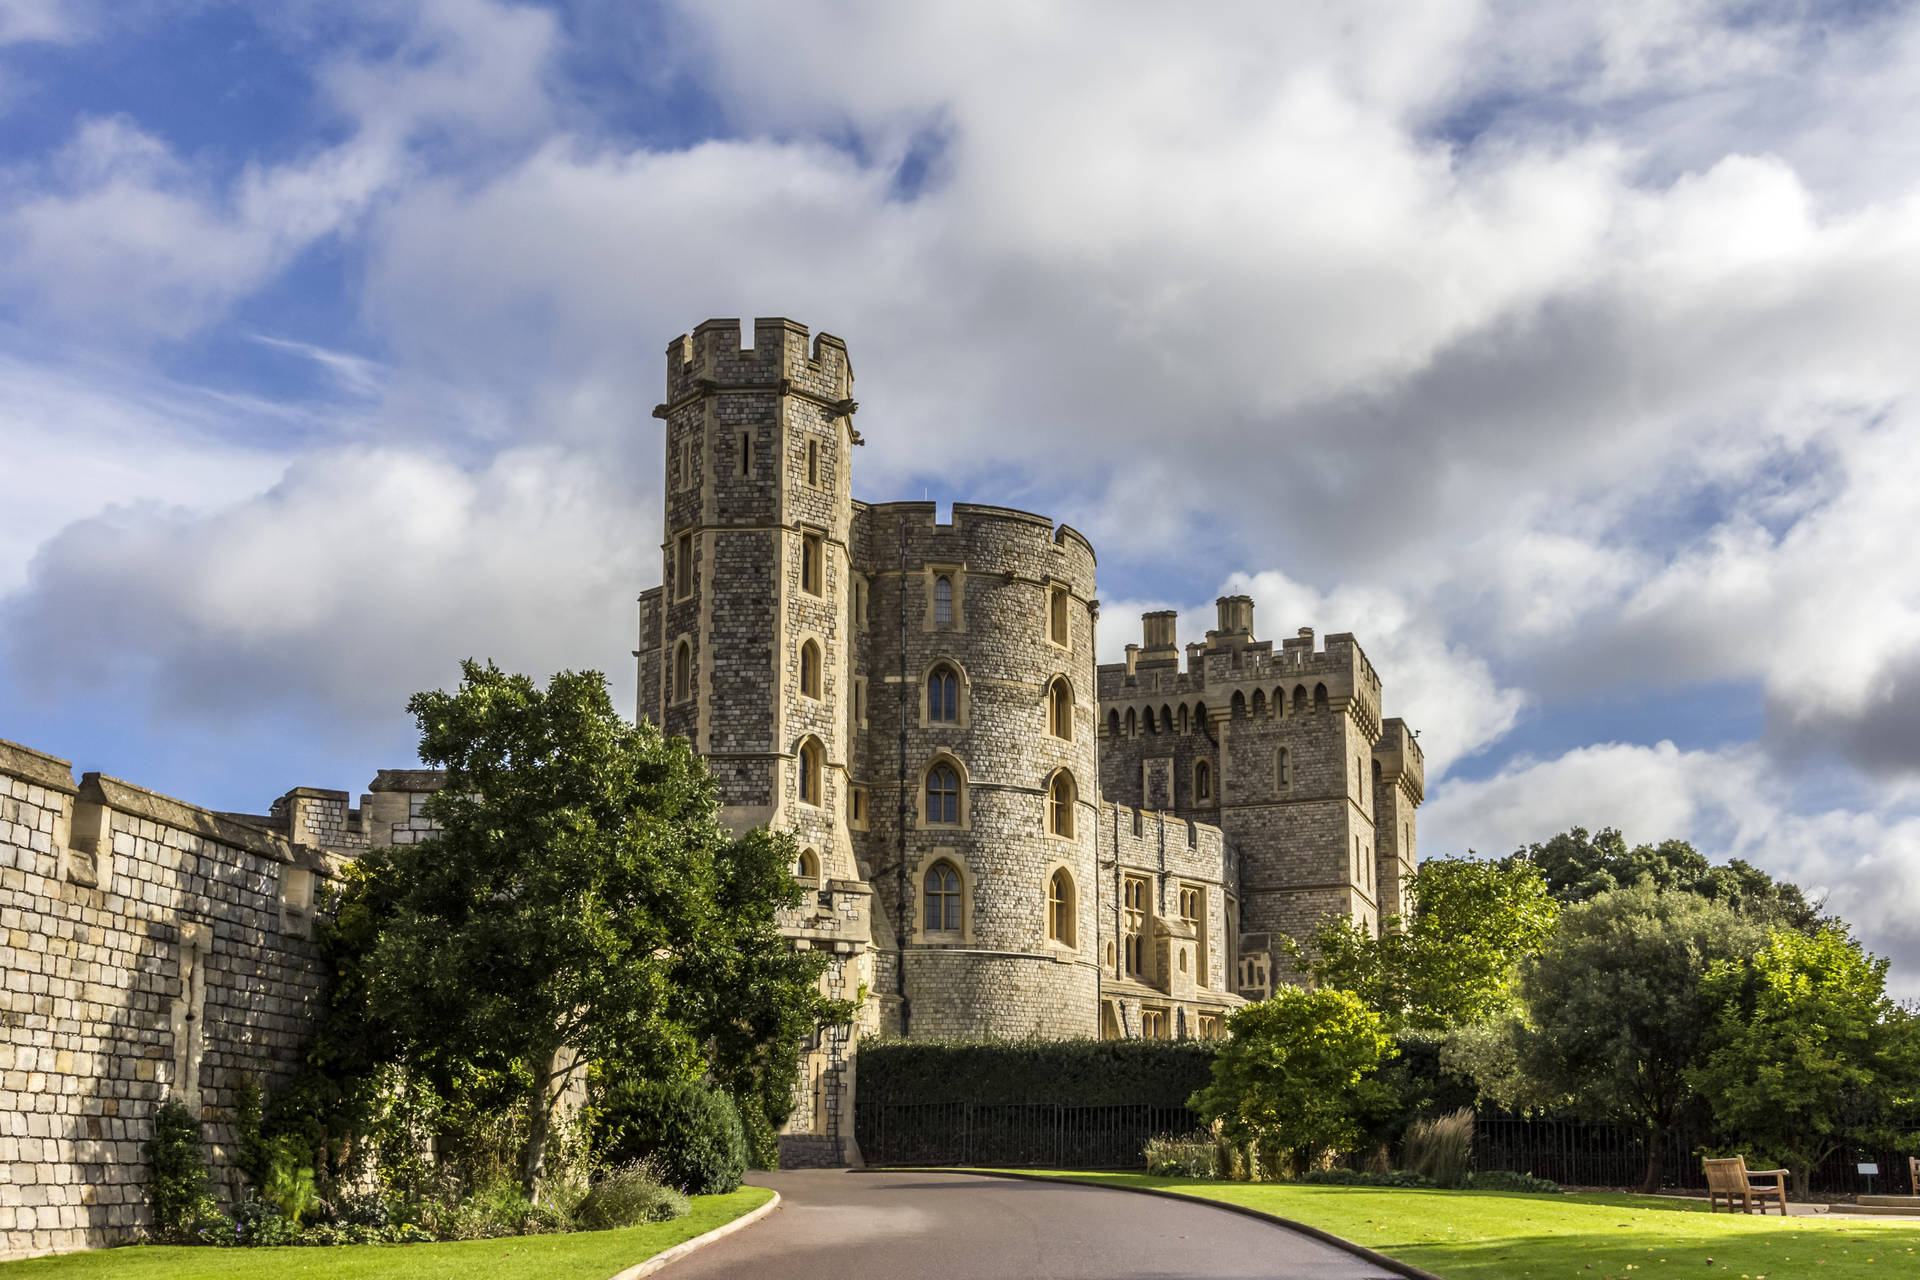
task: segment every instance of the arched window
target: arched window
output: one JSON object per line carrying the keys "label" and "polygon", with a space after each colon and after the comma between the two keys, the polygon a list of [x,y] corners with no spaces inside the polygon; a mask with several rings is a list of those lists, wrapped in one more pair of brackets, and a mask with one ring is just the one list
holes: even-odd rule
{"label": "arched window", "polygon": [[944,574],[936,578],[934,585],[934,619],[937,625],[951,625],[953,613],[953,586],[951,578]]}
{"label": "arched window", "polygon": [[1195,763],[1193,776],[1194,782],[1193,790],[1196,804],[1203,804],[1211,802],[1213,790],[1212,771],[1210,762],[1203,759]]}
{"label": "arched window", "polygon": [[692,654],[690,642],[682,638],[676,647],[673,683],[673,699],[677,702],[686,700],[692,696]]}
{"label": "arched window", "polygon": [[1071,688],[1065,678],[1056,678],[1051,684],[1049,692],[1049,731],[1054,737],[1071,740],[1073,736],[1073,702]]}
{"label": "arched window", "polygon": [[1135,709],[1129,708],[1126,714],[1126,736],[1131,737],[1136,736],[1138,729],[1138,717]]}
{"label": "arched window", "polygon": [[1324,683],[1315,685],[1313,705],[1315,712],[1324,712],[1328,710],[1329,704],[1328,692]]}
{"label": "arched window", "polygon": [[925,821],[929,824],[956,825],[959,821],[960,780],[957,771],[950,763],[941,762],[935,764],[927,773]]}
{"label": "arched window", "polygon": [[1237,719],[1244,718],[1248,712],[1247,702],[1242,692],[1236,691],[1232,696],[1230,707],[1230,714],[1232,718]]}
{"label": "arched window", "polygon": [[1288,748],[1282,747],[1277,750],[1276,757],[1277,783],[1283,787],[1290,785],[1290,756]]}
{"label": "arched window", "polygon": [[802,590],[816,596],[824,595],[824,541],[820,534],[807,533],[802,536]]}
{"label": "arched window", "polygon": [[1178,732],[1184,735],[1191,731],[1189,707],[1183,703],[1178,714]]}
{"label": "arched window", "polygon": [[1163,704],[1160,714],[1160,723],[1163,730],[1169,733],[1174,732],[1175,726],[1174,714],[1170,706]]}
{"label": "arched window", "polygon": [[950,666],[942,664],[935,667],[928,676],[928,718],[930,722],[945,723],[956,722],[958,718],[958,692],[959,682],[957,672]]}
{"label": "arched window", "polygon": [[804,695],[816,699],[821,697],[821,669],[822,665],[820,647],[816,641],[809,639],[803,643],[801,650],[801,669],[800,673],[801,691]]}
{"label": "arched window", "polygon": [[1251,703],[1250,710],[1251,714],[1257,718],[1267,716],[1267,705],[1264,690],[1256,690]]}
{"label": "arched window", "polygon": [[925,904],[925,927],[928,932],[958,932],[961,928],[961,883],[958,871],[951,863],[942,860],[934,863],[925,874],[923,885]]}
{"label": "arched window", "polygon": [[1115,709],[1110,711],[1108,719],[1108,732],[1110,738],[1119,738],[1121,731],[1121,723],[1119,710]]}
{"label": "arched window", "polygon": [[1272,703],[1274,714],[1279,717],[1287,716],[1287,692],[1283,686],[1274,691]]}
{"label": "arched window", "polygon": [[1304,685],[1298,685],[1293,693],[1293,715],[1302,715],[1307,711],[1308,703],[1308,693]]}
{"label": "arched window", "polygon": [[795,877],[804,881],[817,881],[819,877],[819,863],[817,855],[811,849],[801,849],[798,853],[794,870]]}
{"label": "arched window", "polygon": [[1048,799],[1048,830],[1053,835],[1071,838],[1074,834],[1075,787],[1071,775],[1063,770],[1055,775],[1049,786]]}
{"label": "arched window", "polygon": [[1074,946],[1074,896],[1071,878],[1065,868],[1054,871],[1048,882],[1047,921],[1047,939],[1070,947]]}
{"label": "arched window", "polygon": [[1143,726],[1144,732],[1150,735],[1158,735],[1159,729],[1156,716],[1153,707],[1149,706],[1143,710]]}
{"label": "arched window", "polygon": [[802,744],[799,755],[799,788],[801,802],[820,806],[823,802],[824,751],[817,739],[809,738]]}
{"label": "arched window", "polygon": [[1049,637],[1052,643],[1064,647],[1069,646],[1069,592],[1067,588],[1055,586],[1050,590]]}

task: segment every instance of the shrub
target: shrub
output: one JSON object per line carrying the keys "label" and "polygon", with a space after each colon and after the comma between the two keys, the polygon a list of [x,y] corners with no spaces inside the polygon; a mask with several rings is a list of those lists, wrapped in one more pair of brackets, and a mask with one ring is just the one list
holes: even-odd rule
{"label": "shrub", "polygon": [[1468,1172],[1474,1129],[1474,1114],[1470,1109],[1462,1108],[1444,1116],[1418,1120],[1409,1126],[1404,1142],[1402,1162],[1407,1169],[1429,1178],[1439,1187],[1457,1187],[1463,1185]]}
{"label": "shrub", "polygon": [[221,1242],[252,1246],[283,1246],[297,1243],[300,1235],[298,1224],[284,1216],[276,1205],[268,1201],[250,1198],[234,1205],[231,1227],[231,1238]]}
{"label": "shrub", "polygon": [[1171,1176],[1213,1179],[1221,1176],[1218,1145],[1212,1135],[1203,1131],[1182,1136],[1160,1135],[1148,1140],[1143,1151],[1148,1173],[1157,1176]]}
{"label": "shrub", "polygon": [[739,1116],[725,1095],[695,1082],[648,1082],[613,1089],[604,1108],[601,1157],[608,1165],[622,1165],[653,1156],[664,1179],[691,1195],[730,1193],[739,1186],[747,1164],[747,1144]]}
{"label": "shrub", "polygon": [[1469,1189],[1536,1193],[1560,1193],[1561,1187],[1553,1181],[1528,1173],[1505,1170],[1488,1170],[1470,1173],[1463,1184]]}
{"label": "shrub", "polygon": [[652,1161],[639,1161],[611,1170],[591,1188],[576,1210],[575,1223],[582,1230],[605,1230],[676,1219],[691,1210],[687,1197],[662,1183],[657,1166]]}
{"label": "shrub", "polygon": [[155,1110],[153,1134],[143,1146],[150,1168],[148,1193],[154,1238],[169,1242],[193,1240],[197,1219],[217,1216],[207,1184],[207,1173],[200,1153],[201,1126],[188,1107],[177,1098],[169,1098]]}
{"label": "shrub", "polygon": [[1347,1169],[1310,1170],[1299,1178],[1301,1183],[1331,1185],[1409,1188],[1433,1188],[1435,1184],[1432,1179],[1409,1171],[1370,1172]]}

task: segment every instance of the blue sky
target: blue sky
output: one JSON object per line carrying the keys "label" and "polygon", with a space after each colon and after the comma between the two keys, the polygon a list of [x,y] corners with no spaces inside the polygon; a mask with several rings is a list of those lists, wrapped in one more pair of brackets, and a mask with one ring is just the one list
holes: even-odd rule
{"label": "blue sky", "polygon": [[1913,554],[1920,283],[1920,17],[1911,5],[1223,5],[1202,25],[1146,4],[515,4],[468,0],[244,4],[0,0],[0,458],[0,735],[214,808],[258,809],[293,784],[357,788],[412,750],[403,701],[472,653],[533,671],[599,666],[628,701],[633,596],[659,579],[657,402],[665,342],[708,316],[783,314],[846,338],[860,382],[859,496],[1006,502],[1072,522],[1100,549],[1103,649],[1116,656],[1145,608],[1176,607],[1194,639],[1223,591],[1252,593],[1261,635],[1354,630],[1433,763],[1422,849],[1498,853],[1577,823],[1744,857],[1828,896],[1920,995],[1920,559]]}

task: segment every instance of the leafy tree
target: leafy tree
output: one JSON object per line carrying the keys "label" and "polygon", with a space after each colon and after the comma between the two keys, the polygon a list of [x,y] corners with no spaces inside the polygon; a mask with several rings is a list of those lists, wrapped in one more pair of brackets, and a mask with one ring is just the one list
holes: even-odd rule
{"label": "leafy tree", "polygon": [[348,883],[341,926],[364,946],[345,967],[346,1024],[359,1024],[375,1061],[398,1061],[431,1079],[488,1083],[520,1093],[527,1111],[519,1174],[527,1196],[537,1197],[545,1167],[554,1104],[584,1058],[661,1078],[697,1076],[712,1044],[717,1062],[738,1075],[750,1060],[797,1053],[798,1031],[847,1013],[817,992],[820,958],[775,951],[775,910],[799,901],[793,878],[769,873],[792,858],[791,840],[757,831],[735,841],[718,825],[717,787],[684,739],[665,739],[653,725],[631,725],[615,713],[599,672],[561,672],[541,691],[528,679],[469,661],[458,690],[420,693],[408,703],[422,730],[421,759],[446,770],[446,784],[426,805],[441,831],[421,844],[370,851]]}
{"label": "leafy tree", "polygon": [[1840,928],[1828,927],[1812,935],[1777,928],[1753,955],[1721,961],[1703,979],[1702,993],[1720,1008],[1707,1060],[1691,1078],[1711,1103],[1718,1127],[1791,1170],[1797,1195],[1805,1197],[1811,1169],[1846,1143],[1891,1137],[1878,1127],[1891,1091],[1898,1089],[1912,1066],[1901,1060],[1906,1038],[1905,1017],[1883,993],[1888,961],[1870,956]]}
{"label": "leafy tree", "polygon": [[1309,972],[1316,984],[1350,990],[1396,1025],[1427,1030],[1443,1030],[1496,1017],[1513,1010],[1512,979],[1517,962],[1537,951],[1551,931],[1559,910],[1540,871],[1527,861],[1499,862],[1467,858],[1429,860],[1414,881],[1412,919],[1388,917],[1377,937],[1346,917],[1330,916],[1314,934]]}
{"label": "leafy tree", "polygon": [[1209,1123],[1218,1120],[1229,1141],[1250,1144],[1264,1152],[1287,1152],[1295,1176],[1307,1170],[1322,1151],[1354,1146],[1362,1136],[1361,1118],[1383,1106],[1385,1091],[1374,1075],[1393,1046],[1382,1019],[1349,991],[1284,988],[1267,1000],[1241,1008],[1229,1017],[1230,1038],[1213,1062],[1212,1081],[1188,1101]]}
{"label": "leafy tree", "polygon": [[1660,1141],[1696,1101],[1689,1074],[1704,1062],[1718,1004],[1702,982],[1714,965],[1753,953],[1765,937],[1765,931],[1724,904],[1685,892],[1663,892],[1645,884],[1605,893],[1564,913],[1544,949],[1521,965],[1520,990],[1527,1018],[1515,1028],[1520,1066],[1540,1093],[1569,1096],[1594,1117],[1638,1126],[1646,1141],[1647,1160],[1643,1189],[1650,1193],[1660,1187]]}
{"label": "leafy tree", "polygon": [[1821,921],[1820,905],[1809,903],[1797,885],[1774,878],[1738,858],[1718,867],[1683,840],[1667,840],[1658,845],[1643,844],[1629,848],[1618,829],[1604,828],[1590,836],[1585,828],[1575,827],[1545,842],[1532,844],[1507,859],[1508,864],[1528,862],[1540,869],[1553,896],[1565,904],[1584,902],[1611,890],[1644,884],[1660,890],[1687,892],[1722,903],[1762,921],[1807,931],[1817,928]]}

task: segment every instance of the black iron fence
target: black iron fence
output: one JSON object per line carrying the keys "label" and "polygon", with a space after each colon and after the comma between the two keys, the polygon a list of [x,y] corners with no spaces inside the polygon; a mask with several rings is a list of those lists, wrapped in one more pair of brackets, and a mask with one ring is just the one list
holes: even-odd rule
{"label": "black iron fence", "polygon": [[1185,1107],[1160,1107],[1138,1104],[1079,1106],[1038,1103],[899,1103],[860,1100],[855,1107],[855,1135],[864,1159],[871,1165],[971,1165],[1055,1168],[1139,1168],[1145,1143],[1155,1135],[1188,1133],[1202,1126],[1198,1115]]}
{"label": "black iron fence", "polygon": [[[1621,1187],[1640,1186],[1646,1170],[1646,1144],[1638,1132],[1611,1125],[1565,1121],[1482,1118],[1476,1121],[1473,1160],[1475,1170],[1508,1170],[1530,1173],[1565,1185]],[[1849,1147],[1836,1151],[1811,1172],[1809,1190],[1815,1194],[1851,1194],[1868,1190],[1868,1180],[1856,1171],[1861,1162],[1877,1163],[1880,1171],[1871,1184],[1874,1191],[1911,1194],[1905,1152]],[[1669,1133],[1660,1146],[1662,1181],[1668,1188],[1705,1190],[1701,1160],[1703,1150],[1720,1151],[1700,1132],[1683,1129]]]}

